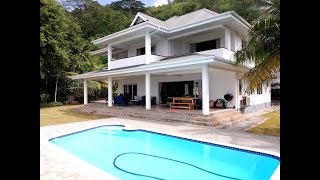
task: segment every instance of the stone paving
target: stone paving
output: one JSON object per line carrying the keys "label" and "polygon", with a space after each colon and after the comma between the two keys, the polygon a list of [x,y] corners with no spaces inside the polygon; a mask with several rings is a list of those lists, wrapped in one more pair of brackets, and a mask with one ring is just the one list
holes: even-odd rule
{"label": "stone paving", "polygon": [[245,121],[241,121],[241,123],[238,123],[231,126],[227,128],[227,130],[232,131],[244,132],[252,127],[261,123],[265,121],[268,118],[260,117],[260,115],[270,112],[279,108],[281,107],[277,106],[272,106],[269,108],[265,109],[252,113],[245,115],[247,116],[247,120]]}
{"label": "stone paving", "polygon": [[110,174],[95,167],[47,141],[51,138],[81,130],[103,125],[125,125],[125,129],[143,129],[156,132],[188,138],[203,141],[221,144],[241,148],[246,147],[246,149],[258,151],[279,156],[280,148],[280,137],[268,136],[242,132],[241,126],[237,128],[233,127],[225,129],[219,129],[211,127],[207,127],[173,122],[157,122],[150,120],[146,120],[142,121],[114,117],[98,120],[81,122],[41,127],[40,130],[40,179],[44,180],[51,179],[90,179],[94,180],[103,179],[118,179]]}

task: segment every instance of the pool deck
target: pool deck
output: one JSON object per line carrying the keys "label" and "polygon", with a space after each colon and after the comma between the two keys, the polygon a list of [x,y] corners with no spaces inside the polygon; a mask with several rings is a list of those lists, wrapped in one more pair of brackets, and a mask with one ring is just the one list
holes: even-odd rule
{"label": "pool deck", "polygon": [[97,120],[87,121],[81,122],[40,127],[40,180],[55,179],[55,180],[64,179],[70,180],[74,179],[81,180],[89,179],[93,180],[112,179],[117,179],[117,178],[106,172],[95,167],[71,154],[56,146],[48,142],[49,139],[55,137],[82,130],[104,125],[125,125],[124,129],[142,129],[191,139],[225,145],[242,148],[245,147],[245,149],[257,151],[280,156],[280,137],[261,135],[236,131],[233,129],[217,129],[217,128],[192,125],[182,123],[168,122],[140,121],[114,117]]}

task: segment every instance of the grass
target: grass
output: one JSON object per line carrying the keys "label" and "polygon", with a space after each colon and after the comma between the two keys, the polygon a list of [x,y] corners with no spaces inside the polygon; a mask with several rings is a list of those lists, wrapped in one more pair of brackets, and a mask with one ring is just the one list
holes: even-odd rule
{"label": "grass", "polygon": [[280,136],[280,109],[277,109],[277,110],[261,115],[261,117],[269,118],[267,120],[260,124],[251,128],[252,129],[247,130],[247,132],[249,132],[266,135]]}
{"label": "grass", "polygon": [[48,107],[44,108],[40,108],[40,126],[46,126],[60,124],[61,124],[84,121],[96,119],[100,119],[109,117],[111,116],[103,116],[88,114],[89,113],[72,112],[71,109],[83,106],[84,105],[68,105],[68,106]]}

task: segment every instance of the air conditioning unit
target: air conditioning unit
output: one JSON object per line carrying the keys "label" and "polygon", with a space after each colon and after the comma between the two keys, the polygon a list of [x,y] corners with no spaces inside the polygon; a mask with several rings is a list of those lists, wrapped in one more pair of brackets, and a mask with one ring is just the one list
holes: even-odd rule
{"label": "air conditioning unit", "polygon": [[250,97],[246,96],[243,96],[242,100],[240,100],[240,103],[241,107],[245,107],[250,106]]}

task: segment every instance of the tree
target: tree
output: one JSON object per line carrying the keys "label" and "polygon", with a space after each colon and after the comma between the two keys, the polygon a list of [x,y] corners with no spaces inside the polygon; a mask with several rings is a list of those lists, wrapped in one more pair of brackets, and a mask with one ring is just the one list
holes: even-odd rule
{"label": "tree", "polygon": [[253,10],[257,13],[258,17],[253,23],[248,32],[244,48],[241,50],[235,53],[236,61],[236,65],[243,65],[246,63],[255,62],[255,67],[245,74],[243,78],[248,84],[247,91],[251,93],[256,89],[263,84],[271,81],[275,76],[279,75],[280,69],[280,8],[279,1],[272,2],[264,0],[252,6]]}
{"label": "tree", "polygon": [[[131,18],[133,18],[131,14],[127,14],[113,9],[108,6],[102,6],[96,2],[91,0],[66,0],[69,4],[65,4],[65,9],[72,5],[68,5],[70,4],[77,4],[72,6],[73,8],[71,15],[75,17],[78,21],[81,27],[83,34],[82,38],[89,40],[93,40],[124,29],[129,26]],[[81,1],[81,3],[78,2]]]}
{"label": "tree", "polygon": [[136,0],[121,0],[110,3],[110,6],[112,9],[117,10],[129,11],[134,14],[135,14],[140,11],[141,12],[143,12],[145,8],[145,4],[140,1]]}
{"label": "tree", "polygon": [[75,19],[68,15],[63,7],[59,5],[56,1],[52,0],[41,0],[40,3],[40,82],[44,80],[44,92],[46,95],[45,102],[47,101],[48,89],[48,82],[50,82],[50,78],[55,78],[55,101],[57,95],[58,81],[59,77],[64,76],[66,72],[76,67],[79,61],[83,61],[84,59],[81,54],[84,50],[86,44],[81,37],[81,30],[79,25],[75,23]]}

